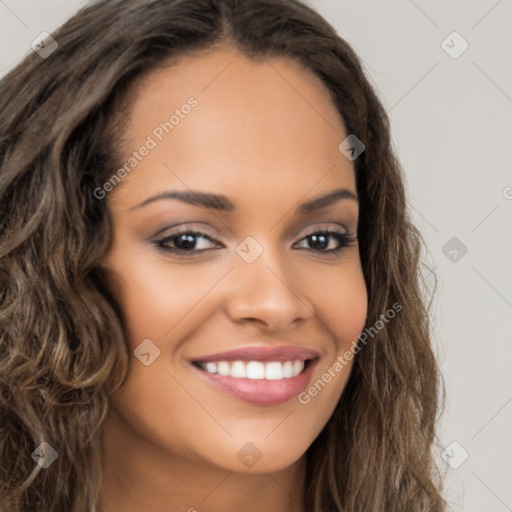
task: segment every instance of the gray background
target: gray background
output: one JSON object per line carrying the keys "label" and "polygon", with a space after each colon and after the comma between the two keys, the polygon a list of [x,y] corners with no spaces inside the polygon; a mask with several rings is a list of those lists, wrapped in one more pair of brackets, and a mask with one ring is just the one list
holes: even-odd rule
{"label": "gray background", "polygon": [[[512,5],[510,1],[421,1],[417,0],[365,1],[310,0],[310,4],[330,21],[359,54],[390,115],[395,145],[406,173],[411,211],[426,240],[429,252],[427,262],[439,278],[433,314],[437,352],[441,361],[448,392],[447,408],[440,429],[440,438],[446,454],[439,459],[447,471],[447,495],[454,511],[479,512],[512,511],[512,390],[511,381],[512,345],[510,341],[512,310],[511,224],[512,194],[512,69]],[[0,0],[0,72],[1,76],[30,50],[30,43],[43,31],[51,32],[86,2],[75,0]],[[455,30],[470,46],[456,59],[444,51],[458,52],[464,43],[452,36],[442,43]],[[432,280],[432,275],[425,273],[425,282]]]}

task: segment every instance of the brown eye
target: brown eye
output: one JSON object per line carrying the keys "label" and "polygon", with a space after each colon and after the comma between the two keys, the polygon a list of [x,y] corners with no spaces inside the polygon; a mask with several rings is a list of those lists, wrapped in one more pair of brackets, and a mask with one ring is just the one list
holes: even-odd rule
{"label": "brown eye", "polygon": [[181,253],[193,253],[202,252],[214,248],[217,244],[214,240],[204,233],[188,230],[175,233],[158,240],[155,243],[158,247],[166,251],[178,254]]}
{"label": "brown eye", "polygon": [[336,231],[322,230],[318,230],[313,232],[303,238],[300,243],[308,242],[307,243],[309,247],[302,247],[318,252],[335,253],[345,248],[355,241],[355,238],[348,234]]}

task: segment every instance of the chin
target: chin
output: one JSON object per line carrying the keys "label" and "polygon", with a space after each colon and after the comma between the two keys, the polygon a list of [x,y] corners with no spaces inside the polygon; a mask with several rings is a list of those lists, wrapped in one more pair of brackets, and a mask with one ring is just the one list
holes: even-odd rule
{"label": "chin", "polygon": [[218,451],[210,458],[210,462],[217,466],[229,471],[247,474],[262,474],[277,472],[284,470],[297,463],[305,453],[309,445],[293,446],[284,446],[279,442],[261,442],[255,441],[254,443],[248,442],[242,444],[234,441],[222,454]]}

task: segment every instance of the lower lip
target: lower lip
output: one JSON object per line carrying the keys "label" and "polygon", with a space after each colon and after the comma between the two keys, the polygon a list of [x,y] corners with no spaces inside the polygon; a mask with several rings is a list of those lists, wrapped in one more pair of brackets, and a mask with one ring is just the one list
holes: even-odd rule
{"label": "lower lip", "polygon": [[302,392],[306,387],[311,377],[316,361],[310,360],[302,373],[294,377],[277,380],[238,378],[213,374],[192,365],[198,371],[214,386],[224,392],[236,398],[250,403],[262,405],[274,405],[286,402],[294,398]]}

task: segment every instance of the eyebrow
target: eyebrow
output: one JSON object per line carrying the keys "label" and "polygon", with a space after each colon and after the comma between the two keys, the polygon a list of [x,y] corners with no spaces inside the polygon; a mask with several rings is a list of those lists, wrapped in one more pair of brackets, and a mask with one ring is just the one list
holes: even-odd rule
{"label": "eyebrow", "polygon": [[[146,199],[141,203],[131,208],[130,211],[141,208],[149,204],[162,200],[177,200],[195,206],[201,206],[210,209],[222,212],[233,212],[235,208],[234,204],[225,196],[223,195],[193,191],[166,191]],[[303,203],[296,208],[297,213],[305,214],[331,205],[336,202],[346,199],[354,200],[358,203],[358,198],[356,194],[345,188],[340,188],[323,195],[317,197]]]}

